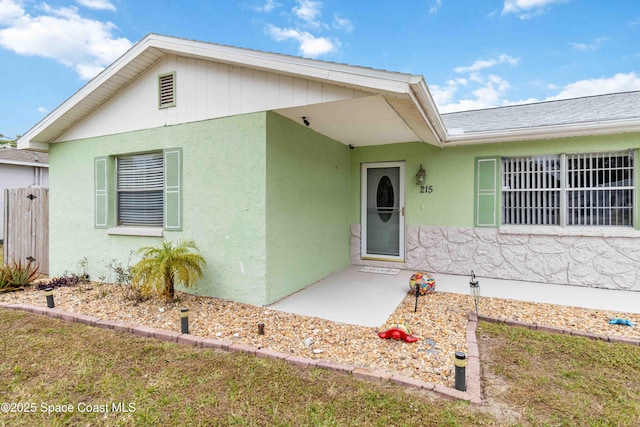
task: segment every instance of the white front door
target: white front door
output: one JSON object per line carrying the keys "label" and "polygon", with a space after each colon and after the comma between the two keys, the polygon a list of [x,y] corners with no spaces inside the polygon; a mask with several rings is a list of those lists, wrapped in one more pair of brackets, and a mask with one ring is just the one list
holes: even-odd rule
{"label": "white front door", "polygon": [[363,259],[372,259],[392,261],[404,261],[404,162],[385,162],[377,163],[362,164],[361,191],[361,255]]}

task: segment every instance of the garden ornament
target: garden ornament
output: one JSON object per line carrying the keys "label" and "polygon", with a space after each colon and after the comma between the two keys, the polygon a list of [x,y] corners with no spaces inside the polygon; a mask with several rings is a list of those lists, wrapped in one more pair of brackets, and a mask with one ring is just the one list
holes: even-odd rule
{"label": "garden ornament", "polygon": [[393,323],[388,326],[387,330],[378,332],[378,336],[383,339],[389,339],[402,340],[406,342],[413,343],[418,341],[418,337],[411,334],[411,331],[408,326],[404,323]]}
{"label": "garden ornament", "polygon": [[627,319],[617,318],[613,318],[609,320],[610,325],[611,324],[616,324],[628,326],[634,326],[634,323]]}

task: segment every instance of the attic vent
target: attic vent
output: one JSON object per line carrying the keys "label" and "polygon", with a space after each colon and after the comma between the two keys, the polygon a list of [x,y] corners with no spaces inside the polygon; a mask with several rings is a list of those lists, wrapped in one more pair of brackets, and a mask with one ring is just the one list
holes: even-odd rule
{"label": "attic vent", "polygon": [[172,107],[176,105],[175,94],[175,72],[164,74],[158,76],[159,88],[159,108]]}

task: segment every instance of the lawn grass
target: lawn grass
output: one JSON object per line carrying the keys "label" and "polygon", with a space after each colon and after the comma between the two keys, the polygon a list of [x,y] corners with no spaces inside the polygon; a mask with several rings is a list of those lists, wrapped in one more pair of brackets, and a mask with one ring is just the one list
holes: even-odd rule
{"label": "lawn grass", "polygon": [[[278,360],[263,359],[241,354],[201,349],[153,340],[16,311],[0,310],[0,401],[35,405],[35,413],[0,413],[0,425],[24,426],[101,425],[129,425],[320,426],[371,426],[406,425],[463,426],[495,423],[493,419],[465,402],[450,402],[436,399],[428,392],[412,392],[397,386],[374,384],[322,369],[303,368]],[[48,405],[71,405],[73,412],[42,412]],[[99,410],[108,409],[109,413],[79,412],[86,404]],[[111,411],[118,403],[129,411]]]}
{"label": "lawn grass", "polygon": [[504,394],[497,398],[522,415],[521,421],[526,425],[640,426],[640,347],[592,340],[587,338],[538,332],[522,328],[515,328],[500,324],[481,323],[478,331],[480,347],[485,371],[485,380],[491,374],[504,381]]}
{"label": "lawn grass", "polygon": [[[177,345],[17,311],[0,310],[0,403],[35,404],[33,413],[0,413],[0,425],[23,426],[103,425],[364,426],[465,426],[491,425],[554,426],[558,425],[621,426],[640,425],[640,347],[592,340],[566,335],[556,335],[497,324],[480,323],[478,335],[482,361],[485,405],[479,408],[464,402],[444,402],[428,392],[420,392],[391,385],[366,382],[326,370],[299,367],[282,361]],[[58,412],[63,405],[71,405],[73,412]],[[488,386],[500,381],[500,393]],[[510,408],[508,416],[495,408]],[[107,412],[86,412],[86,408],[94,409]],[[50,408],[57,412],[45,413]]]}

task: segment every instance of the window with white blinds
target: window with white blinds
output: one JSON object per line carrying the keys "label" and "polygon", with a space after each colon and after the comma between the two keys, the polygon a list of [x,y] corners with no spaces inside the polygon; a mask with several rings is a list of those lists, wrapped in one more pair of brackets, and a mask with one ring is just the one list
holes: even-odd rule
{"label": "window with white blinds", "polygon": [[163,152],[117,157],[117,205],[118,225],[125,226],[140,226],[163,227],[163,195],[164,171]]}
{"label": "window with white blinds", "polygon": [[634,172],[634,157],[631,151],[620,152],[576,154],[506,158],[502,158],[502,224],[532,225],[633,226]]}

